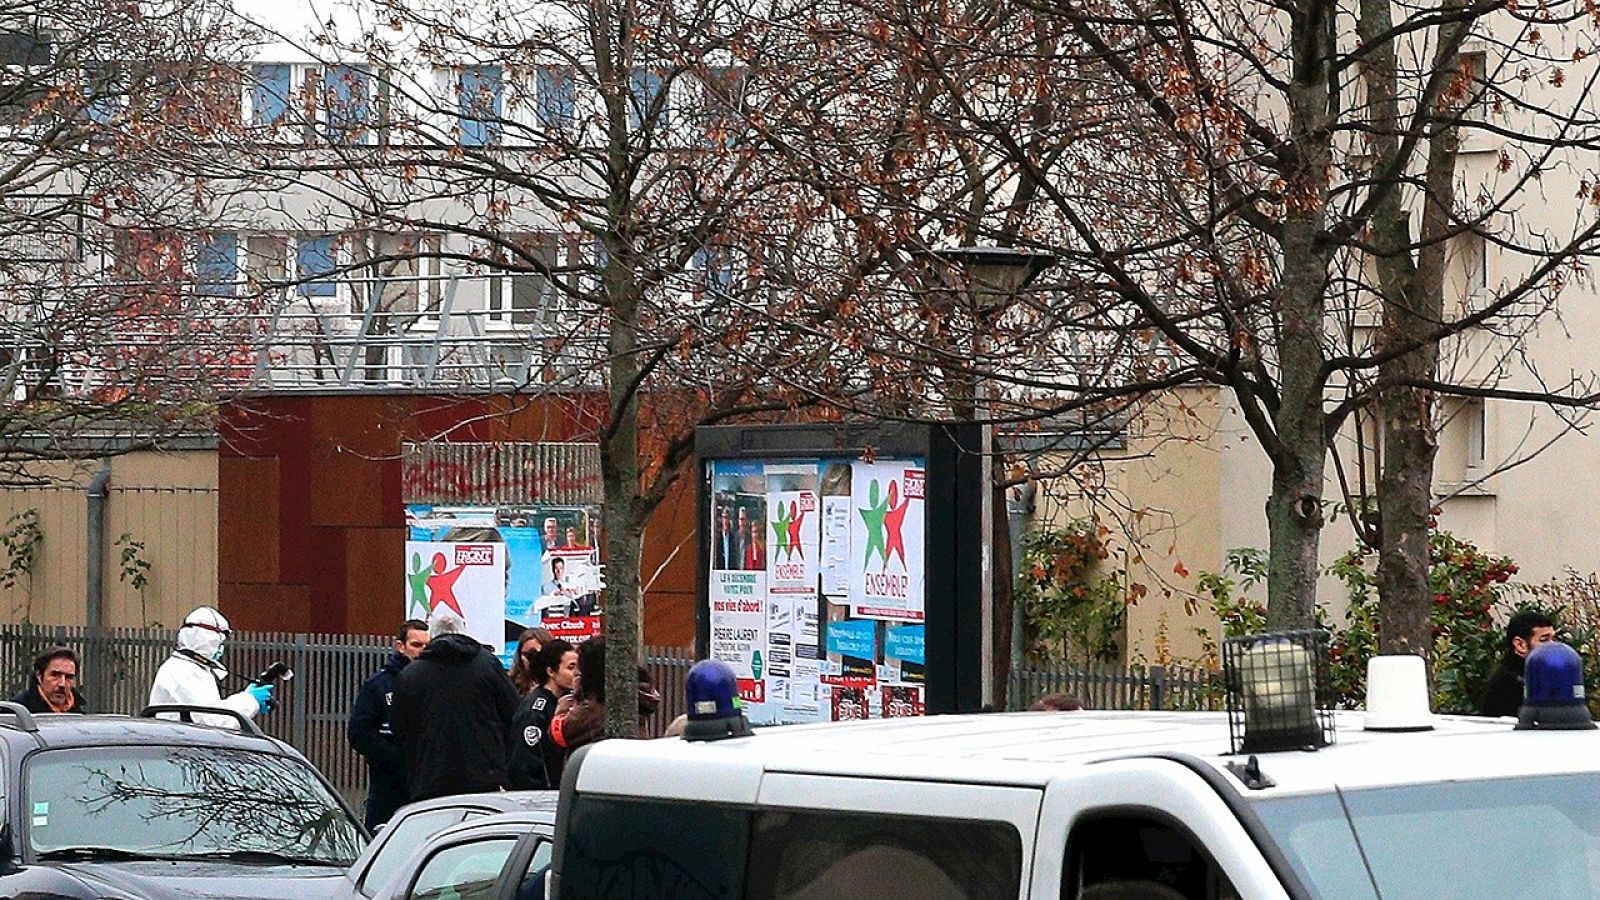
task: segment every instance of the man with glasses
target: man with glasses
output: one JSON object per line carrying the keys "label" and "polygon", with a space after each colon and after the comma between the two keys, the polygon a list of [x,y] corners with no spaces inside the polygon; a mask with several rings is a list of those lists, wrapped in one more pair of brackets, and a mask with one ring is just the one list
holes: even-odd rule
{"label": "man with glasses", "polygon": [[365,825],[371,830],[386,822],[405,802],[406,793],[402,751],[393,734],[390,723],[394,692],[403,668],[418,656],[429,644],[427,624],[417,619],[407,619],[399,628],[393,651],[381,668],[361,685],[349,718],[348,737],[351,748],[366,759],[369,772],[369,789],[366,800]]}
{"label": "man with glasses", "polygon": [[[223,698],[218,683],[229,674],[221,662],[225,641],[231,634],[227,619],[213,607],[202,605],[187,615],[177,634],[177,648],[158,670],[150,692],[149,705],[182,705],[229,709],[247,718],[253,718],[269,706],[273,692],[273,684],[254,685]],[[193,714],[194,723],[216,727],[237,728],[237,723],[232,717]],[[163,718],[176,719],[182,717],[175,713],[166,713]]]}

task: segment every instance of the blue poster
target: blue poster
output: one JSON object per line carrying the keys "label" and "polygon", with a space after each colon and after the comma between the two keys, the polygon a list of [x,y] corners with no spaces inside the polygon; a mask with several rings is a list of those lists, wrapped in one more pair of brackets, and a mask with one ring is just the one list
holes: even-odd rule
{"label": "blue poster", "polygon": [[906,662],[921,665],[925,663],[925,626],[921,625],[889,626],[885,634],[885,657],[891,657]]}
{"label": "blue poster", "polygon": [[826,629],[826,648],[828,653],[868,660],[876,658],[876,634],[877,622],[870,620],[828,622]]}

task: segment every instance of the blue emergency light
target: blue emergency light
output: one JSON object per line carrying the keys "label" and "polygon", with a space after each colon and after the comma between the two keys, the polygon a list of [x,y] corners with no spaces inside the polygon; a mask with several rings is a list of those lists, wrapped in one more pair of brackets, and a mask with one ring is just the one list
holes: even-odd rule
{"label": "blue emergency light", "polygon": [[737,697],[737,675],[729,664],[719,660],[702,660],[691,667],[686,680],[687,723],[682,737],[688,741],[707,741],[746,736],[753,734],[747,719],[739,708]]}
{"label": "blue emergency light", "polygon": [[1588,711],[1582,658],[1574,649],[1564,643],[1553,641],[1535,647],[1525,660],[1525,695],[1518,717],[1517,730],[1583,730],[1597,728]]}

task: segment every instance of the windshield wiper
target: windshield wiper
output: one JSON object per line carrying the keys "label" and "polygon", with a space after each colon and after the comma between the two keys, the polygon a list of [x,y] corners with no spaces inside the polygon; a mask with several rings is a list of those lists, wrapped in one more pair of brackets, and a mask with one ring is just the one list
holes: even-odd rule
{"label": "windshield wiper", "polygon": [[333,867],[347,866],[350,861],[342,861],[313,857],[299,856],[268,851],[250,850],[233,850],[183,854],[177,858],[185,860],[214,860],[250,863],[295,865],[311,865]]}
{"label": "windshield wiper", "polygon": [[63,848],[37,853],[38,861],[93,860],[135,861],[142,860],[164,860],[172,857],[156,855],[112,847],[81,846]]}

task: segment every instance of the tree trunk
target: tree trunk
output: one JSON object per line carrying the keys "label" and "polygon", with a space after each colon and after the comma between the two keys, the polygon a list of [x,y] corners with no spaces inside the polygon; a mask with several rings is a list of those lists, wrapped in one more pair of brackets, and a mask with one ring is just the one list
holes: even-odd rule
{"label": "tree trunk", "polygon": [[1309,0],[1292,15],[1293,81],[1289,90],[1293,165],[1284,172],[1288,209],[1282,228],[1282,272],[1279,288],[1281,390],[1274,418],[1273,479],[1266,510],[1269,528],[1268,625],[1275,630],[1307,628],[1314,626],[1327,440],[1324,406],[1326,293],[1331,252],[1324,235],[1331,154],[1328,59],[1332,57],[1332,3]]}
{"label": "tree trunk", "polygon": [[1007,709],[1012,647],[1013,585],[1012,555],[1006,490],[1001,467],[997,465],[995,469],[996,477],[992,486],[994,516],[992,524],[993,594],[993,627],[992,667],[995,689],[994,703],[997,709]]}
{"label": "tree trunk", "polygon": [[634,737],[639,733],[636,669],[641,659],[642,590],[639,570],[646,513],[641,491],[638,446],[638,338],[635,320],[637,304],[630,285],[612,292],[613,302],[608,321],[608,427],[599,440],[604,493],[604,512],[608,596],[605,608],[607,731],[613,737]]}
{"label": "tree trunk", "polygon": [[[1414,385],[1436,375],[1439,347],[1427,336],[1444,319],[1443,286],[1446,241],[1454,198],[1458,138],[1456,126],[1445,122],[1428,135],[1420,241],[1412,242],[1410,217],[1403,205],[1399,185],[1383,185],[1372,223],[1379,293],[1383,300],[1383,325],[1378,350],[1411,350],[1379,364],[1378,405],[1384,451],[1376,498],[1381,523],[1377,573],[1379,653],[1429,656],[1432,647],[1429,524],[1432,511],[1432,485],[1437,446],[1433,425],[1433,394]],[[1357,32],[1372,47],[1360,70],[1374,112],[1370,137],[1375,167],[1391,167],[1401,150],[1398,138],[1400,119],[1398,61],[1392,37],[1393,15],[1389,0],[1362,0]],[[1465,33],[1463,24],[1442,25],[1433,63],[1436,71],[1454,73],[1459,66],[1458,46]]]}

